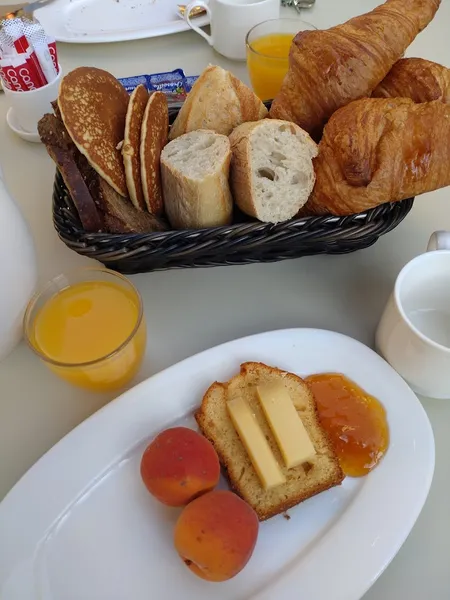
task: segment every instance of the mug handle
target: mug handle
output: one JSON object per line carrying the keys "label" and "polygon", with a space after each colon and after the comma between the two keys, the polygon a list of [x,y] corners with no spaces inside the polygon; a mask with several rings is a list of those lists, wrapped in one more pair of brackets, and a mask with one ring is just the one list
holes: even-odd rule
{"label": "mug handle", "polygon": [[431,236],[429,240],[427,248],[427,252],[429,251],[442,250],[450,250],[450,231],[441,230],[439,231],[435,231]]}
{"label": "mug handle", "polygon": [[200,35],[212,46],[214,42],[213,36],[207,34],[193,23],[190,18],[190,14],[193,8],[201,6],[205,9],[208,16],[211,22],[211,11],[209,7],[208,3],[203,0],[194,0],[186,6],[184,14],[184,19],[190,27],[192,29]]}

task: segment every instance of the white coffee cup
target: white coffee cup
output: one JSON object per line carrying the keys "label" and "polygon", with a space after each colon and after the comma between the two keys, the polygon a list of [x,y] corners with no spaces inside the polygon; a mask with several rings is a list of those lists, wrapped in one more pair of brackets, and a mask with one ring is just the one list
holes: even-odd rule
{"label": "white coffee cup", "polygon": [[4,92],[10,107],[14,114],[14,120],[23,131],[29,133],[37,133],[37,124],[44,114],[53,112],[51,104],[58,96],[59,86],[62,76],[62,71],[60,66],[58,76],[50,83],[40,88],[29,91],[18,91],[10,90],[4,87]]}
{"label": "white coffee cup", "polygon": [[[206,40],[217,52],[230,59],[237,60],[246,60],[246,36],[250,29],[264,21],[278,18],[280,13],[280,0],[209,0],[209,4],[203,0],[194,0],[185,9],[184,17],[189,26]],[[207,34],[195,24],[195,19],[191,21],[190,13],[193,8],[199,6],[204,7],[210,19],[211,35]]]}
{"label": "white coffee cup", "polygon": [[418,256],[405,265],[397,277],[393,292],[384,311],[376,333],[376,346],[378,351],[418,394],[434,398],[450,399],[450,232],[440,231],[433,233],[430,239],[427,252]]}

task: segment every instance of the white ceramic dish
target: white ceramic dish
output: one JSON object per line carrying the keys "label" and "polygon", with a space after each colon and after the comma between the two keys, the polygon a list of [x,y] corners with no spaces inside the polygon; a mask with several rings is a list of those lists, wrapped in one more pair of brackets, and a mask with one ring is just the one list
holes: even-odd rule
{"label": "white ceramic dish", "polygon": [[[53,36],[57,41],[73,43],[100,43],[124,41],[161,36],[189,30],[189,25],[177,14],[177,3],[189,3],[178,0],[56,0],[34,13],[48,34]],[[201,16],[194,21],[199,27],[209,24],[209,17]]]}
{"label": "white ceramic dish", "polygon": [[41,141],[38,133],[28,132],[22,129],[17,121],[15,113],[13,108],[9,108],[6,115],[6,120],[7,124],[12,131],[21,138],[26,141],[36,143],[40,143]]}
{"label": "white ceramic dish", "polygon": [[[434,442],[431,427],[423,408],[409,387],[384,360],[359,342],[333,332],[308,329],[295,329],[260,334],[219,346],[188,359],[143,382],[88,419],[50,450],[20,481],[0,505],[0,539],[8,542],[0,544],[0,595],[3,600],[154,600],[205,599],[228,600],[289,600],[301,597],[310,600],[358,600],[392,560],[413,526],[427,497],[434,469]],[[304,375],[316,372],[332,371],[343,372],[384,403],[389,419],[391,445],[380,466],[364,479],[346,479],[342,486],[329,490],[290,510],[290,521],[280,516],[262,524],[255,553],[246,568],[234,579],[222,584],[211,584],[194,577],[178,558],[172,544],[172,530],[179,510],[165,508],[149,495],[140,480],[139,467],[142,450],[159,430],[175,423],[194,425],[192,413],[212,380],[228,380],[246,360],[258,360]]]}

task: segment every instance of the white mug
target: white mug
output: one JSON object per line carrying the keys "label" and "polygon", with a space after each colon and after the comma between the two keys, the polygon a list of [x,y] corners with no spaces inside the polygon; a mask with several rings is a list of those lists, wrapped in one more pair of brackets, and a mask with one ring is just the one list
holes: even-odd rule
{"label": "white mug", "polygon": [[413,390],[422,395],[440,399],[450,399],[450,232],[440,231],[432,234],[429,242],[427,252],[413,259],[403,267],[396,280],[393,292],[384,311],[376,333],[376,346],[378,351],[409,384]]}
{"label": "white mug", "polygon": [[[280,13],[280,0],[209,0],[209,4],[206,0],[194,0],[185,8],[184,17],[189,26],[206,40],[217,52],[230,59],[237,60],[246,60],[246,35],[254,26],[266,20],[278,18]],[[199,6],[204,7],[210,19],[211,36],[202,31],[189,16],[192,9]]]}
{"label": "white mug", "polygon": [[37,124],[44,114],[54,112],[50,103],[57,99],[62,75],[61,67],[59,67],[59,72],[56,78],[50,83],[40,88],[29,91],[18,91],[10,90],[4,87],[4,92],[10,107],[14,114],[14,118],[20,127],[24,132],[37,134]]}

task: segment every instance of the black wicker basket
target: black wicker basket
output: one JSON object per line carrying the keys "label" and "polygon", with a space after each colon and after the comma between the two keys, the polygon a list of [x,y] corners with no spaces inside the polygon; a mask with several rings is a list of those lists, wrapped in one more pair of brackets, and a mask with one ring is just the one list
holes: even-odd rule
{"label": "black wicker basket", "polygon": [[[53,192],[53,221],[59,236],[68,247],[80,254],[98,260],[107,267],[125,274],[130,274],[175,268],[200,267],[277,261],[315,254],[340,254],[352,252],[373,245],[380,236],[395,228],[405,217],[412,208],[413,199],[380,206],[360,214],[344,217],[325,216],[296,219],[275,225],[253,221],[241,222],[228,226],[197,230],[173,230],[164,232],[141,234],[88,233],[83,230],[76,210],[59,172],[57,172]],[[174,120],[179,108],[172,108],[169,120]]]}

